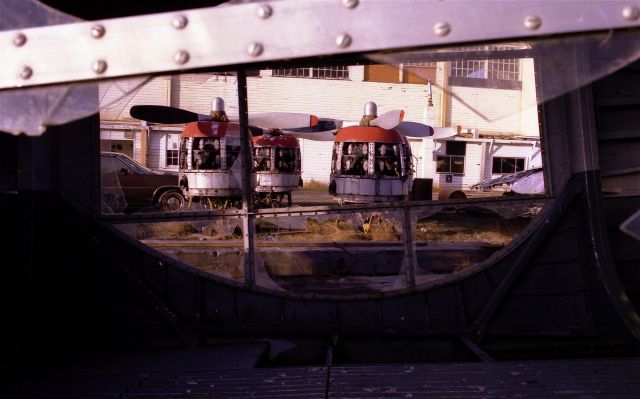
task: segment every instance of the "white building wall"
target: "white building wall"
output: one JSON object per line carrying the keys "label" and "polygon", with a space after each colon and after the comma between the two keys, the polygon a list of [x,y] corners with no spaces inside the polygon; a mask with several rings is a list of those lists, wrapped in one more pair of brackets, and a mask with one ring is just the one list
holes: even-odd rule
{"label": "white building wall", "polygon": [[540,129],[538,116],[536,87],[534,65],[533,59],[525,59],[521,61],[522,69],[521,73],[522,78],[521,113],[521,125],[519,131],[522,135],[538,137],[540,136]]}
{"label": "white building wall", "polygon": [[[434,145],[434,149],[431,155],[433,171],[433,187],[436,188],[451,190],[467,189],[472,185],[476,183],[481,179],[482,147],[482,143],[477,141],[470,141],[464,140],[466,143],[464,174],[459,175],[448,173],[440,173],[436,172],[436,159],[437,155],[445,155],[445,145],[446,141],[436,140],[430,140]],[[451,176],[451,182],[447,182],[447,176]]]}
{"label": "white building wall", "polygon": [[[211,110],[211,104],[214,97],[221,97],[225,102],[225,110],[229,117],[233,119],[238,119],[237,77],[232,75],[228,76],[224,75],[208,75],[208,78],[204,78],[199,75],[188,75],[188,77],[183,79],[178,82],[173,84],[172,89],[173,106],[202,114],[209,114]],[[247,78],[250,79],[260,79],[258,78]]]}
{"label": "white building wall", "polygon": [[451,126],[459,125],[465,128],[475,128],[481,132],[502,132],[515,133],[519,132],[522,124],[520,108],[522,100],[520,90],[493,89],[452,86],[451,106],[450,113]]}
{"label": "white building wall", "polygon": [[427,160],[425,154],[425,140],[421,139],[410,139],[409,141],[410,143],[414,166],[414,178],[426,178],[431,175],[426,175],[426,169],[425,164],[431,162],[430,156]]}
{"label": "white building wall", "polygon": [[531,159],[529,164],[529,168],[534,168],[541,167],[543,166],[543,162],[541,149],[540,142],[538,141],[531,150],[532,151],[531,155]]}
{"label": "white building wall", "polygon": [[301,155],[303,160],[302,167],[302,177],[304,184],[313,181],[328,184],[330,179],[332,150],[333,142],[325,141],[317,141],[300,139]]}
{"label": "white building wall", "polygon": [[132,106],[138,104],[161,105],[167,105],[169,86],[169,77],[158,77],[152,79],[144,85],[140,87],[140,80],[133,79],[127,80],[119,80],[99,83],[100,107],[100,117],[102,121],[107,121],[111,123],[129,121],[139,124],[140,122],[130,116],[129,111]]}

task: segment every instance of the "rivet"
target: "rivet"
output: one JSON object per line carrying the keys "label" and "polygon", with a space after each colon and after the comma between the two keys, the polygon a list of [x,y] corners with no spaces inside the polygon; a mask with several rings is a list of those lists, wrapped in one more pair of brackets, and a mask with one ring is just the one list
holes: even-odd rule
{"label": "rivet", "polygon": [[526,16],[523,23],[526,29],[533,31],[534,31],[540,28],[542,24],[542,22],[541,18],[536,15],[529,15],[531,16]]}
{"label": "rivet", "polygon": [[105,27],[101,25],[97,24],[91,27],[91,35],[92,37],[97,39],[103,37],[106,31]]}
{"label": "rivet", "polygon": [[247,49],[248,54],[255,57],[255,56],[259,56],[263,52],[264,48],[262,44],[257,42],[254,42],[249,45]]}
{"label": "rivet", "polygon": [[257,11],[257,15],[262,19],[266,19],[270,17],[272,15],[273,11],[272,7],[266,4],[262,4],[258,6]]}
{"label": "rivet", "polygon": [[358,6],[359,2],[359,0],[343,0],[342,2],[345,7],[351,9],[352,9]]}
{"label": "rivet", "polygon": [[435,24],[433,29],[435,34],[439,36],[445,36],[449,34],[451,30],[451,29],[450,25],[446,22],[439,22]]}
{"label": "rivet", "polygon": [[178,50],[174,56],[174,61],[178,64],[184,64],[188,62],[190,57],[189,53],[187,51],[183,50]]}
{"label": "rivet", "polygon": [[622,14],[624,19],[631,21],[637,20],[640,16],[640,10],[635,6],[627,6],[623,8]]}
{"label": "rivet", "polygon": [[93,71],[97,74],[101,74],[105,72],[107,69],[107,65],[106,61],[102,60],[97,60],[97,61],[93,63],[92,67]]}
{"label": "rivet", "polygon": [[22,34],[24,33],[19,33],[14,37],[13,42],[13,43],[16,47],[20,47],[22,46],[26,43],[27,39],[26,35]]}
{"label": "rivet", "polygon": [[345,48],[350,46],[352,42],[352,37],[348,34],[344,33],[337,36],[335,42],[337,46],[341,48]]}
{"label": "rivet", "polygon": [[32,68],[28,66],[24,66],[21,72],[20,73],[20,77],[25,80],[29,79],[33,74],[33,72]]}
{"label": "rivet", "polygon": [[172,24],[176,29],[183,29],[187,26],[188,22],[188,20],[186,16],[182,15],[178,15],[173,19]]}

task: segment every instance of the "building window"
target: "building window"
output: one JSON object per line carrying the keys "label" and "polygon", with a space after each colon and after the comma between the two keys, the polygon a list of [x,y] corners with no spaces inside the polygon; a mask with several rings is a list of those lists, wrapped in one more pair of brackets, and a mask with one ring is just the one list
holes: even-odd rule
{"label": "building window", "polygon": [[165,166],[179,166],[179,155],[180,135],[176,134],[168,134],[167,136]]}
{"label": "building window", "polygon": [[493,157],[492,174],[500,174],[513,173],[518,172],[524,170],[525,166],[525,159],[523,158]]}
{"label": "building window", "polygon": [[[452,85],[472,87],[480,87],[506,89],[515,89],[520,90],[522,86],[520,72],[520,59],[516,58],[510,58],[508,59],[466,60],[457,60],[450,63],[449,83]],[[472,47],[459,49],[469,51],[501,51],[520,50],[521,46],[509,45],[489,45],[491,46]]]}
{"label": "building window", "polygon": [[166,153],[166,166],[178,166],[178,150],[167,150]]}
{"label": "building window", "polygon": [[437,62],[408,62],[400,64],[377,64],[365,65],[364,70],[364,80],[372,82],[393,83],[427,84],[429,81],[436,82]]}
{"label": "building window", "polygon": [[468,60],[459,60],[451,63],[450,76],[451,77],[482,78],[486,78],[485,69],[486,71],[485,65],[486,61]]}
{"label": "building window", "polygon": [[436,171],[439,173],[443,173],[464,174],[464,168],[466,149],[466,143],[464,142],[448,141],[444,143],[445,149],[445,155],[438,155],[436,160],[437,164]]}
{"label": "building window", "polygon": [[272,76],[277,77],[288,77],[309,78],[322,79],[345,80],[349,78],[348,66],[332,66],[330,67],[320,67],[273,69]]}

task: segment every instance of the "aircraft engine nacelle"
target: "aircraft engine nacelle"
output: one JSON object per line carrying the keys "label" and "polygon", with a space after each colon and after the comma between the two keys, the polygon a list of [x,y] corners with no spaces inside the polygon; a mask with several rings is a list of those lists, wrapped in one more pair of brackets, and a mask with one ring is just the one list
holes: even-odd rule
{"label": "aircraft engine nacelle", "polygon": [[413,168],[410,147],[405,138],[395,129],[384,129],[379,127],[363,126],[350,126],[342,129],[337,133],[332,154],[331,182],[329,190],[332,196],[341,202],[361,203],[395,201],[403,201],[408,199],[411,186],[413,182]]}
{"label": "aircraft engine nacelle", "polygon": [[[237,124],[232,123],[209,121],[187,123],[182,133],[179,157],[179,179],[184,194],[187,198],[202,197],[242,197],[242,183],[240,159],[240,130]],[[252,175],[252,187],[256,187],[256,177]]]}

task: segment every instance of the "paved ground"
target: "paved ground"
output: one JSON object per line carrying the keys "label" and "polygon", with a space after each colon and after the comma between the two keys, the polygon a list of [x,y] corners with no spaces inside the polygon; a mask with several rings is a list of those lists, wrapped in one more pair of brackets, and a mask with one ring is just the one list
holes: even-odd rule
{"label": "paved ground", "polygon": [[3,399],[78,398],[285,398],[566,398],[585,399],[608,398],[640,398],[640,358],[531,361],[357,365],[275,368],[256,368],[256,360],[262,355],[265,348],[258,344],[243,347],[228,346],[169,352],[111,356],[107,358],[87,360],[54,370],[34,372],[16,378],[0,387],[0,395]]}

